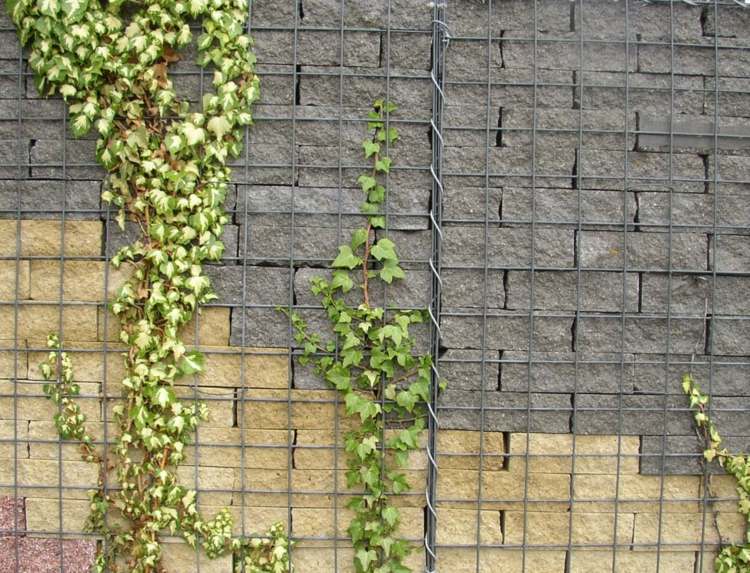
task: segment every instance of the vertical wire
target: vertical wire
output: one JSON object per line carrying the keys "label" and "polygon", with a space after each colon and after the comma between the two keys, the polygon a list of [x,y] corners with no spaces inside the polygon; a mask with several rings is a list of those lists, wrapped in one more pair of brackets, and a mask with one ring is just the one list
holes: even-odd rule
{"label": "vertical wire", "polygon": [[[65,309],[64,290],[64,270],[66,265],[65,246],[67,171],[67,142],[66,138],[67,122],[66,108],[63,103],[61,128],[62,138],[62,207],[60,221],[60,232],[59,283],[58,296],[59,308],[58,312],[60,349],[58,356],[66,346],[64,328]],[[64,551],[63,536],[64,532],[63,521],[63,458],[62,451],[63,439],[57,439],[58,475],[58,536],[60,552],[60,558],[59,565],[61,573],[64,573]],[[62,402],[57,406],[58,414],[62,413]],[[58,376],[62,373],[58,372]]]}
{"label": "vertical wire", "polygon": [[623,173],[623,194],[622,205],[623,221],[622,278],[621,309],[621,319],[619,357],[620,362],[617,398],[617,440],[613,527],[613,535],[615,551],[613,552],[612,573],[617,573],[617,564],[618,552],[616,544],[619,521],[620,488],[621,470],[623,418],[623,402],[625,366],[625,338],[627,319],[626,307],[627,303],[628,235],[628,210],[627,193],[629,189],[629,151],[627,134],[629,130],[630,94],[630,9],[629,0],[624,0],[625,24],[625,38],[624,42],[625,52],[625,65],[624,69],[625,89],[624,132],[626,136],[623,145],[624,150]]}
{"label": "vertical wire", "polygon": [[432,68],[431,72],[432,104],[432,115],[430,123],[432,152],[430,171],[431,179],[430,225],[431,229],[431,258],[429,262],[431,278],[431,293],[429,310],[430,320],[430,351],[433,361],[431,373],[430,401],[427,405],[428,423],[428,441],[426,451],[428,463],[425,520],[425,572],[436,573],[438,560],[436,543],[437,525],[437,508],[436,504],[438,472],[437,434],[439,430],[438,412],[440,338],[441,287],[442,201],[443,188],[442,179],[442,155],[443,151],[442,118],[444,99],[444,53],[449,37],[445,22],[445,4],[436,2],[433,6],[432,23]]}
{"label": "vertical wire", "polygon": [[[568,538],[566,555],[567,561],[567,570],[571,570],[574,562],[573,549],[574,518],[575,508],[575,487],[577,447],[577,402],[579,371],[578,334],[580,321],[582,280],[580,250],[583,214],[582,205],[582,189],[580,169],[576,173],[573,181],[576,186],[577,227],[575,231],[576,237],[574,241],[574,258],[576,278],[575,295],[575,313],[572,344],[574,376],[571,403],[572,409],[570,421],[570,429],[572,434],[570,488],[569,493]],[[577,85],[574,85],[574,106],[576,92],[578,95],[578,118],[577,151],[578,156],[583,155],[583,133],[584,69],[584,20],[583,16],[584,8],[584,0],[579,0],[577,14],[578,18],[572,22],[578,22],[578,58]]]}
{"label": "vertical wire", "polygon": [[[104,270],[104,303],[102,307],[103,320],[102,324],[103,358],[103,370],[101,394],[103,401],[101,409],[103,423],[102,428],[102,448],[100,466],[106,468],[101,473],[103,482],[102,487],[104,498],[107,499],[109,489],[108,482],[108,466],[109,442],[108,419],[108,408],[110,399],[108,386],[109,342],[109,311],[108,304],[110,273],[109,241],[110,237],[110,203],[106,204],[104,224],[102,254]],[[108,545],[108,536],[103,536],[100,542],[103,554],[107,555]],[[109,512],[104,512],[104,525],[107,529],[109,522]],[[101,201],[100,203],[100,218],[101,216]]]}
{"label": "vertical wire", "polygon": [[[295,212],[297,177],[297,130],[297,101],[295,96],[292,102],[291,110],[292,134],[290,162],[291,166],[290,217],[288,299],[288,341],[290,348],[288,359],[287,418],[287,428],[292,428],[293,418],[292,414],[293,400],[292,388],[293,384],[293,353],[294,329],[291,317],[294,307],[294,277],[295,273],[294,260],[295,227],[296,223]],[[293,481],[292,477],[294,452],[292,440],[288,437],[287,442],[287,513],[288,535],[289,540],[293,541]],[[293,45],[293,63],[292,74],[295,93],[299,82],[298,67],[299,33],[299,23],[301,0],[294,0]],[[293,563],[293,546],[290,542],[288,547],[290,563]]]}
{"label": "vertical wire", "polygon": [[[250,197],[250,180],[249,175],[250,149],[250,126],[246,125],[244,129],[245,146],[244,151],[244,169],[243,180],[244,186],[236,185],[236,195],[234,219],[237,224],[237,208],[242,200],[242,216],[241,220],[242,238],[238,237],[238,249],[237,256],[241,258],[241,276],[242,292],[239,308],[235,307],[230,310],[230,326],[231,324],[231,314],[237,312],[241,314],[240,335],[240,358],[239,387],[234,397],[237,410],[237,423],[239,427],[240,455],[240,516],[241,534],[243,538],[247,536],[246,500],[247,465],[245,412],[247,377],[246,369],[247,303],[247,272],[249,223],[248,214],[248,208]],[[253,1],[249,0],[246,27],[248,36],[252,33],[252,11]],[[239,568],[240,572],[245,573],[245,562],[243,558]],[[286,432],[286,438],[289,442],[290,431]],[[236,563],[232,566],[236,569]]]}
{"label": "vertical wire", "polygon": [[476,539],[475,552],[475,573],[480,573],[481,567],[481,519],[483,504],[483,482],[485,441],[484,437],[485,415],[485,382],[487,375],[486,368],[488,303],[489,257],[489,222],[490,148],[492,88],[491,80],[493,0],[488,0],[487,25],[487,54],[486,71],[487,75],[486,92],[484,179],[483,263],[482,310],[480,374],[479,451],[479,465],[477,489],[476,517],[475,526]]}
{"label": "vertical wire", "polygon": [[[19,344],[19,310],[21,251],[22,247],[21,236],[22,229],[21,216],[21,182],[24,178],[23,167],[27,168],[26,176],[30,174],[30,164],[28,152],[25,162],[21,152],[23,148],[21,144],[23,127],[22,120],[22,105],[25,88],[23,77],[24,64],[23,57],[23,49],[19,43],[18,50],[17,102],[16,149],[18,164],[18,170],[16,190],[16,202],[15,281],[15,297],[13,307],[13,325],[14,347],[12,408],[13,412],[13,493],[13,531],[14,559],[16,568],[20,570],[20,543],[21,533],[19,525],[19,501],[18,466],[19,462],[18,451],[18,377],[20,353]],[[24,529],[28,529],[24,521]],[[28,346],[24,340],[24,347]],[[30,263],[26,261],[27,268]]]}
{"label": "vertical wire", "polygon": [[674,71],[675,55],[674,3],[669,3],[670,17],[670,103],[669,124],[668,175],[668,200],[667,221],[668,225],[667,248],[667,302],[665,365],[663,393],[663,408],[661,444],[661,451],[659,461],[659,503],[657,523],[656,554],[656,573],[660,573],[661,567],[662,536],[664,515],[664,500],[667,441],[668,423],[668,409],[669,399],[671,339],[672,274],[673,206],[674,183],[673,166],[674,140]]}
{"label": "vertical wire", "polygon": [[538,52],[538,0],[534,0],[533,7],[533,42],[532,65],[532,110],[530,139],[531,151],[530,163],[531,183],[531,204],[529,266],[529,313],[527,355],[528,360],[526,382],[526,444],[524,458],[523,516],[522,559],[522,573],[527,572],[528,528],[529,482],[530,451],[531,447],[530,437],[532,429],[532,381],[534,330],[535,280],[536,276],[535,261],[536,203],[536,134],[538,94],[537,60]]}

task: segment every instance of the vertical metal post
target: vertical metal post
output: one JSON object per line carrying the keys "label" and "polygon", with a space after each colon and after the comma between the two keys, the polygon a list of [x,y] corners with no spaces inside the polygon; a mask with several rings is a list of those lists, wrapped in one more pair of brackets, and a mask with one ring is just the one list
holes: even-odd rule
{"label": "vertical metal post", "polygon": [[435,502],[436,498],[438,473],[437,456],[437,433],[438,429],[437,408],[437,400],[440,379],[438,367],[440,344],[441,277],[442,209],[443,186],[442,181],[442,154],[443,148],[442,121],[443,107],[445,102],[444,83],[444,72],[445,54],[450,38],[444,19],[447,1],[438,1],[433,4],[432,35],[432,67],[431,71],[432,91],[432,114],[430,123],[431,133],[432,157],[430,169],[432,180],[430,219],[432,234],[432,249],[429,263],[431,275],[430,330],[430,351],[433,359],[431,393],[431,401],[428,405],[428,435],[427,452],[428,464],[426,498],[425,533],[425,571],[429,573],[436,571],[437,556],[436,551],[437,510]]}

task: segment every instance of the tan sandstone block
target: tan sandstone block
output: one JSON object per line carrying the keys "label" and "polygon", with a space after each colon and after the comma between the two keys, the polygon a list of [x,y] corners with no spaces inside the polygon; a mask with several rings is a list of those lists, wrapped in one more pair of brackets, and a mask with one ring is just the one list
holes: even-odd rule
{"label": "tan sandstone block", "polygon": [[[333,428],[335,423],[336,409],[333,390],[298,390],[248,389],[245,393],[245,401],[243,405],[245,427],[263,429],[324,429]],[[343,404],[338,405],[339,427],[352,427],[352,417],[346,415]]]}
{"label": "tan sandstone block", "polygon": [[27,529],[31,532],[41,532],[52,533],[60,530],[70,534],[80,533],[84,531],[84,526],[90,511],[90,504],[87,500],[39,498],[29,498],[25,499]]}
{"label": "tan sandstone block", "polygon": [[190,547],[185,543],[177,540],[173,542],[162,543],[163,559],[162,561],[169,570],[177,572],[201,571],[203,573],[233,573],[232,554],[210,560],[200,548],[196,549]]}
{"label": "tan sandstone block", "polygon": [[284,389],[289,386],[288,350],[278,348],[226,347],[211,347],[202,345],[201,350],[205,355],[205,372],[198,377],[201,383],[219,386]]}
{"label": "tan sandstone block", "polygon": [[49,333],[62,333],[64,340],[74,340],[87,341],[96,340],[97,324],[97,311],[94,305],[66,305],[62,307],[62,328],[61,324],[60,305],[24,304],[18,307],[18,319],[17,332],[14,324],[15,314],[13,307],[7,306],[0,306],[0,339],[46,339]]}
{"label": "tan sandstone block", "polygon": [[[72,360],[76,382],[102,382],[106,378],[109,387],[116,390],[108,393],[119,395],[120,384],[126,373],[123,354],[126,348],[123,344],[115,343],[107,343],[106,350],[106,373],[105,369],[105,347],[104,342],[93,342],[63,341],[63,349]],[[46,339],[32,339],[27,342],[30,349],[28,353],[28,379],[33,380],[44,380],[38,365],[47,359]]]}
{"label": "tan sandstone block", "polygon": [[[528,488],[525,488],[523,477],[504,471],[483,471],[482,476],[482,496],[484,509],[505,509],[522,508],[526,498],[526,505],[530,510],[542,506],[547,510],[566,508],[569,504],[570,492],[570,476],[563,474],[528,474]],[[438,476],[438,498],[443,502],[457,503],[477,501],[479,492],[479,478],[480,472],[472,470],[441,469]]]}
{"label": "tan sandstone block", "polygon": [[0,340],[0,370],[0,378],[7,378],[11,379],[24,377],[28,367],[28,354],[24,343],[21,339],[17,342],[12,339]]}
{"label": "tan sandstone block", "polygon": [[[617,497],[618,511],[633,512],[685,512],[698,511],[699,507],[698,499],[700,487],[700,478],[696,476],[663,476],[663,485],[661,476],[628,475],[618,476],[608,475],[576,475],[573,483],[575,494],[575,506],[583,511],[608,512],[614,511],[615,498]],[[664,502],[660,507],[659,500],[663,497]],[[619,482],[619,488],[616,494],[616,487]]]}
{"label": "tan sandstone block", "polygon": [[[709,493],[706,498],[711,504],[712,511],[729,512],[736,512],[739,499],[737,491],[737,484],[735,478],[732,476],[720,474],[721,475],[710,475]],[[701,485],[700,496],[703,497],[704,493],[703,485]]]}
{"label": "tan sandstone block", "polygon": [[[527,459],[530,473],[571,473],[574,469],[576,474],[637,474],[639,470],[639,438],[635,436],[612,436],[586,435],[573,436],[568,434],[530,434],[516,433],[510,435],[510,450],[509,471],[524,473]],[[572,463],[575,446],[575,465]],[[527,456],[527,439],[529,451]]]}
{"label": "tan sandstone block", "polygon": [[[34,300],[59,302],[60,300],[67,301],[105,301],[105,261],[95,261],[66,260],[63,267],[62,261],[46,260],[32,260],[30,263],[31,281],[30,298]],[[62,269],[62,298],[60,291],[60,279]]]}
{"label": "tan sandstone block", "polygon": [[[25,219],[20,221],[14,220],[6,220],[0,221],[0,256],[17,256],[16,236],[20,233],[20,256],[58,256],[62,254],[63,249],[61,249],[62,227],[61,221],[51,220],[35,220]],[[96,221],[65,220],[64,251],[65,256],[101,256],[102,250],[102,222]]]}
{"label": "tan sandstone block", "polygon": [[[241,445],[244,440],[244,462],[245,468],[258,468],[262,469],[287,468],[290,454],[289,445],[294,437],[289,432],[264,430],[247,430],[241,431],[239,427],[223,428],[199,426],[197,434],[193,439],[193,445],[186,447],[187,460],[192,461],[197,454],[199,465],[204,466],[233,467],[240,468],[243,462],[243,454]],[[198,446],[198,450],[196,455],[196,442]]]}
{"label": "tan sandstone block", "polygon": [[525,542],[532,545],[564,545],[570,542],[576,545],[597,545],[617,543],[621,544],[630,542],[633,534],[634,518],[633,514],[619,513],[617,517],[617,536],[615,540],[615,514],[573,512],[571,529],[571,513],[560,513],[531,511],[527,512],[510,511],[505,514],[506,543],[519,545]]}
{"label": "tan sandstone block", "polygon": [[695,553],[690,551],[680,552],[665,551],[661,552],[631,551],[622,549],[617,551],[616,558],[613,551],[598,551],[591,550],[579,551],[575,550],[571,552],[570,565],[570,573],[600,573],[604,571],[617,571],[617,573],[625,573],[692,572],[695,559]]}
{"label": "tan sandstone block", "polygon": [[440,430],[437,435],[437,463],[440,468],[463,469],[480,469],[480,440],[484,439],[481,445],[483,464],[482,469],[487,470],[502,470],[505,461],[504,438],[502,432],[487,432],[481,433],[477,431],[451,430]]}
{"label": "tan sandstone block", "polygon": [[[0,301],[5,301],[12,302],[18,300],[24,300],[30,298],[30,262],[27,260],[2,260],[0,263]],[[16,277],[18,277],[18,283],[16,283]]]}
{"label": "tan sandstone block", "polygon": [[710,513],[704,517],[702,513],[636,513],[634,543],[646,546],[660,544],[666,550],[686,551],[692,549],[699,549],[701,543],[714,544],[719,542],[719,535]]}
{"label": "tan sandstone block", "polygon": [[292,549],[292,562],[296,571],[303,572],[321,572],[354,573],[353,558],[353,552],[351,548],[342,543],[335,549],[331,546],[326,546],[331,542],[320,543],[316,546],[306,542],[304,546],[299,546]]}
{"label": "tan sandstone block", "polygon": [[[34,497],[50,497],[56,494],[58,485],[64,488],[76,488],[65,492],[66,497],[75,498],[85,497],[85,491],[77,488],[91,488],[96,486],[97,474],[97,465],[79,461],[63,461],[61,465],[57,460],[18,459],[17,468],[17,483],[19,487],[30,488],[46,488],[46,494],[37,493]],[[0,464],[0,483],[14,484],[13,463]]]}
{"label": "tan sandstone block", "polygon": [[[554,550],[545,551],[528,549],[524,552],[518,549],[492,548],[481,548],[479,554],[479,573],[564,573],[565,567],[566,552]],[[437,570],[453,573],[477,573],[476,548],[438,548],[438,565]]]}
{"label": "tan sandstone block", "polygon": [[[0,379],[0,419],[52,420],[54,415],[58,411],[58,407],[47,398],[43,391],[43,384],[39,382],[19,380],[14,383],[13,381]],[[99,385],[92,383],[80,383],[80,394],[76,400],[87,419],[93,421],[99,420],[101,416],[101,401],[99,393]]]}
{"label": "tan sandstone block", "polygon": [[715,515],[716,524],[722,544],[743,544],[745,541],[745,536],[747,521],[743,515],[735,511],[733,512],[720,512]]}
{"label": "tan sandstone block", "polygon": [[[500,511],[484,510],[480,511],[469,509],[459,509],[438,507],[437,524],[437,544],[474,544],[478,542],[483,545],[495,545],[503,543],[503,535],[501,527],[501,515]],[[479,537],[476,535],[479,530]]]}
{"label": "tan sandstone block", "polygon": [[[321,538],[346,537],[349,525],[354,515],[352,511],[344,507],[340,507],[335,511],[330,508],[319,508],[293,507],[292,512],[292,520],[294,527],[294,535],[304,538]],[[420,508],[408,508],[399,508],[400,516],[399,536],[405,539],[414,540],[420,540],[423,535],[424,527],[423,519],[424,513]]]}

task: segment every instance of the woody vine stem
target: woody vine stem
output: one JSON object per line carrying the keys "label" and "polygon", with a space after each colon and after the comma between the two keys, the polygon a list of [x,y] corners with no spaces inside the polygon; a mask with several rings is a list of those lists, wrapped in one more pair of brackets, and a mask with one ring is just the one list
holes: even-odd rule
{"label": "woody vine stem", "polygon": [[[248,6],[246,0],[108,0],[7,0],[7,7],[22,42],[29,50],[28,63],[34,72],[38,91],[45,95],[60,94],[69,105],[72,132],[76,137],[97,128],[96,158],[108,172],[103,200],[117,208],[120,227],[129,222],[142,232],[138,240],[120,250],[112,260],[114,267],[128,264],[133,272],[111,303],[112,312],[120,318],[120,341],[126,345],[122,399],[112,411],[119,430],[113,452],[98,451],[75,398],[78,391],[70,361],[56,336],[49,337],[50,356],[41,368],[48,381],[45,390],[58,407],[55,423],[62,438],[79,442],[82,459],[99,465],[98,488],[91,493],[91,511],[86,528],[104,538],[93,568],[99,572],[155,573],[164,571],[160,538],[164,531],[181,536],[191,546],[201,545],[210,559],[231,552],[237,571],[282,573],[289,570],[288,545],[282,526],[275,526],[266,538],[237,538],[232,535],[232,517],[225,508],[210,520],[199,515],[195,492],[178,483],[176,468],[185,458],[185,447],[198,424],[208,416],[205,404],[179,401],[174,388],[177,379],[201,371],[204,359],[199,352],[186,350],[179,331],[193,317],[200,304],[215,298],[203,269],[204,262],[220,260],[224,247],[220,239],[227,218],[223,205],[231,172],[225,162],[241,152],[244,126],[251,124],[250,105],[257,99],[259,86],[250,39],[244,30]],[[192,112],[188,102],[179,100],[166,70],[192,38],[189,19],[201,19],[202,33],[198,39],[199,65],[213,68],[213,93],[203,97],[201,112]],[[104,482],[110,475],[117,486],[105,493]]]}

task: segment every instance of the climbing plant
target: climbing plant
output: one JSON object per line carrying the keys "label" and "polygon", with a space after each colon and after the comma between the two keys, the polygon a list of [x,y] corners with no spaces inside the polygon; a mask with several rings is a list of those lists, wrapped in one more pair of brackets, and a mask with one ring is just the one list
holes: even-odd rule
{"label": "climbing plant", "polygon": [[[133,271],[110,305],[120,322],[119,340],[127,346],[124,358],[127,373],[122,382],[123,399],[112,411],[119,430],[113,452],[98,451],[75,398],[78,391],[69,357],[61,351],[59,338],[51,336],[49,359],[42,367],[48,395],[59,407],[54,421],[62,438],[78,441],[83,459],[100,465],[98,487],[91,495],[91,512],[86,527],[105,538],[95,563],[95,571],[164,572],[160,535],[165,531],[182,536],[190,546],[201,545],[210,558],[232,552],[237,570],[278,573],[289,570],[288,543],[281,527],[276,525],[266,538],[233,538],[231,516],[226,508],[208,520],[197,511],[196,492],[179,484],[176,472],[195,428],[208,415],[205,404],[180,401],[174,387],[176,380],[203,370],[203,355],[186,348],[179,331],[194,316],[200,304],[215,298],[202,264],[220,259],[224,249],[220,237],[228,218],[223,208],[230,175],[227,161],[241,152],[244,127],[252,122],[250,107],[259,94],[250,40],[244,29],[248,9],[247,0],[7,0],[7,8],[27,52],[38,90],[43,95],[60,94],[69,106],[72,135],[81,137],[93,127],[97,131],[96,157],[108,173],[102,199],[116,208],[118,225],[132,224],[139,234],[137,241],[122,248],[111,260],[116,268],[126,263]],[[178,98],[167,70],[192,38],[191,19],[201,20],[202,32],[197,41],[200,65],[211,71],[214,92],[204,96],[199,112]],[[105,477],[112,475],[115,487],[105,492]],[[111,511],[118,519],[106,519]]]}
{"label": "climbing plant", "polygon": [[347,505],[355,512],[348,529],[354,546],[354,565],[357,573],[403,573],[411,570],[403,563],[412,548],[406,541],[397,537],[401,514],[391,501],[391,495],[407,491],[410,487],[403,470],[410,452],[417,448],[426,424],[425,404],[430,398],[432,356],[415,354],[410,327],[425,320],[425,312],[388,310],[373,303],[373,281],[390,284],[405,277],[394,243],[385,233],[384,207],[386,192],[382,179],[390,172],[391,160],[386,154],[386,148],[395,144],[399,137],[396,128],[385,124],[386,116],[396,109],[394,103],[378,100],[369,115],[368,128],[371,134],[362,144],[364,156],[373,167],[357,179],[365,198],[360,210],[366,216],[364,226],[353,231],[349,241],[339,247],[338,255],[331,264],[332,272],[330,279],[318,276],[311,280],[311,290],[319,299],[331,325],[333,336],[311,331],[303,317],[294,312],[290,314],[296,341],[302,348],[301,364],[313,363],[316,372],[341,394],[347,414],[356,418],[356,427],[345,434],[345,450],[347,454],[347,486],[360,490]]}
{"label": "climbing plant", "polygon": [[689,400],[690,407],[693,412],[694,423],[704,443],[705,448],[703,454],[705,461],[710,462],[717,461],[727,474],[733,476],[736,481],[736,490],[739,496],[738,507],[738,512],[745,517],[746,524],[745,544],[740,545],[730,545],[722,548],[715,560],[715,573],[741,573],[750,571],[750,461],[745,454],[732,454],[722,445],[723,441],[715,424],[707,412],[709,397],[703,393],[700,387],[694,380],[691,374],[684,374],[682,381],[682,387]]}

